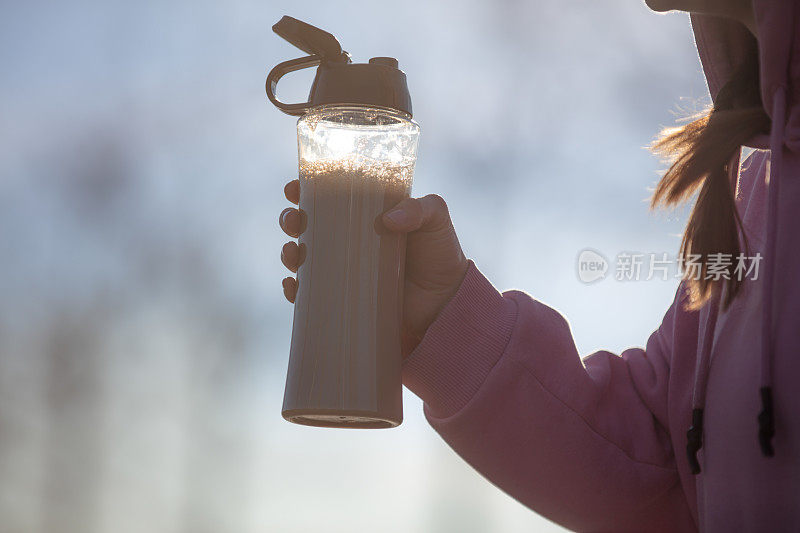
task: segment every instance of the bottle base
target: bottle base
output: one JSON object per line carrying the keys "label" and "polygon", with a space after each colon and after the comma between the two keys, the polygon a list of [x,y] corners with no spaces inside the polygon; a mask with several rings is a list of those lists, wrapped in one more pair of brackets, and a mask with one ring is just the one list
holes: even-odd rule
{"label": "bottle base", "polygon": [[329,409],[290,409],[282,412],[283,418],[290,422],[302,425],[318,427],[362,429],[381,429],[397,427],[402,423],[402,417],[394,418],[382,416],[378,413],[365,411]]}

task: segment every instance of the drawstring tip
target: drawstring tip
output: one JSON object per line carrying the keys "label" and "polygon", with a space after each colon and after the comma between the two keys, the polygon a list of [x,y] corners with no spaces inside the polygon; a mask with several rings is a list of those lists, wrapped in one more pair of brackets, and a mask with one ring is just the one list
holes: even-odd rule
{"label": "drawstring tip", "polygon": [[762,454],[766,457],[774,457],[774,451],[772,440],[775,434],[773,400],[771,387],[762,387],[760,391],[762,406],[762,411],[758,414],[759,432],[759,442]]}
{"label": "drawstring tip", "polygon": [[690,467],[690,471],[693,475],[697,475],[702,471],[697,456],[698,451],[702,448],[703,424],[703,408],[695,408],[692,412],[692,424],[687,433],[687,459]]}

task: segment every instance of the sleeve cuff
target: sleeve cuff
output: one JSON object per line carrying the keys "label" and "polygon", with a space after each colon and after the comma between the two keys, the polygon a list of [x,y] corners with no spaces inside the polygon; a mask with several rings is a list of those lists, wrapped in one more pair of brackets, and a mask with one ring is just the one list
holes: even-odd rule
{"label": "sleeve cuff", "polygon": [[403,364],[403,383],[425,402],[430,413],[440,418],[451,416],[460,410],[477,392],[494,366],[504,353],[516,321],[517,305],[513,299],[503,297],[470,261],[464,280],[455,295],[428,329],[421,342]]}

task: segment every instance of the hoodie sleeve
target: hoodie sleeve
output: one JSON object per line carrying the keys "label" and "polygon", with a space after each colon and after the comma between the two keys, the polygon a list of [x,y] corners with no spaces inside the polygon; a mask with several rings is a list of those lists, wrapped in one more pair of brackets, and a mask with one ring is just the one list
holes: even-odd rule
{"label": "hoodie sleeve", "polygon": [[567,323],[560,314],[523,293],[512,291],[501,295],[472,263],[460,288],[403,366],[404,384],[424,401],[427,420],[460,456],[501,489],[539,513],[567,527],[580,531],[692,531],[696,528],[679,479],[667,426],[667,390],[675,303],[667,313],[661,326],[650,338],[645,349],[629,349],[619,356],[608,352],[598,352],[580,360]]}

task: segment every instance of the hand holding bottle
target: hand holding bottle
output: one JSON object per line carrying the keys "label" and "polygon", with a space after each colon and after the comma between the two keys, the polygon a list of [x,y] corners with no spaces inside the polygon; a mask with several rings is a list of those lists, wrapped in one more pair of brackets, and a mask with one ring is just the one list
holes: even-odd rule
{"label": "hand holding bottle", "polygon": [[[383,215],[383,223],[388,230],[399,233],[408,233],[403,302],[403,353],[407,356],[421,340],[427,329],[457,290],[466,273],[467,261],[462,251],[444,200],[435,194],[419,198],[408,198]],[[280,226],[290,237],[299,237],[303,230],[301,213],[295,208],[287,208],[280,214]],[[300,251],[296,242],[290,241],[283,246],[280,259],[290,271],[296,272],[301,262]],[[283,279],[284,294],[290,302],[294,302],[297,290],[297,281],[293,276]],[[295,204],[299,202],[300,189],[298,180],[293,180],[285,186],[286,199]]]}

